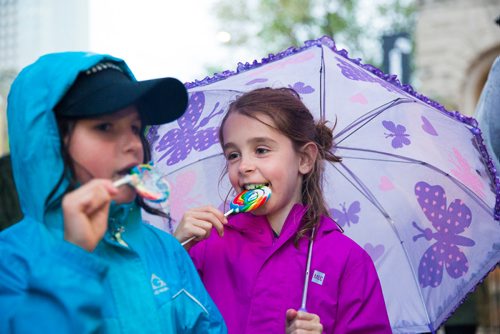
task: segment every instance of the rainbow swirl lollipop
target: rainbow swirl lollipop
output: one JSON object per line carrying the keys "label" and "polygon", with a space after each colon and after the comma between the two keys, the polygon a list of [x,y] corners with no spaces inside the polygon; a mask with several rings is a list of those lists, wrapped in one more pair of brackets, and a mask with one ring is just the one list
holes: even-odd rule
{"label": "rainbow swirl lollipop", "polygon": [[[269,199],[271,195],[271,191],[269,187],[265,186],[262,186],[257,188],[253,189],[244,190],[237,195],[233,200],[230,205],[230,210],[223,215],[227,217],[227,216],[233,213],[248,212],[256,209],[264,204]],[[197,236],[192,236],[180,244],[184,246],[192,240]]]}
{"label": "rainbow swirl lollipop", "polygon": [[224,214],[227,216],[232,213],[248,212],[256,209],[263,205],[271,196],[271,192],[270,188],[266,186],[262,186],[254,189],[245,190],[238,194],[233,200],[230,205],[230,210]]}
{"label": "rainbow swirl lollipop", "polygon": [[170,194],[170,187],[165,177],[156,172],[152,163],[147,164],[141,164],[135,167],[131,170],[130,174],[114,182],[113,186],[118,187],[125,184],[128,184],[134,187],[139,195],[146,200],[153,202],[163,202],[167,200]]}

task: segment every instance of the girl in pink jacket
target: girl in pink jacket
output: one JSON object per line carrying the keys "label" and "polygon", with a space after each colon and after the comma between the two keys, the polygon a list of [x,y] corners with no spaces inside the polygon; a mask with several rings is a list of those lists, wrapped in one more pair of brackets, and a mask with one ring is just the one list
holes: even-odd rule
{"label": "girl in pink jacket", "polygon": [[[388,317],[381,288],[373,262],[367,253],[353,241],[349,239],[329,216],[322,192],[323,160],[338,162],[339,158],[332,153],[333,139],[332,130],[323,122],[315,123],[312,115],[293,90],[286,88],[276,89],[264,88],[245,93],[232,103],[221,124],[219,137],[226,160],[227,173],[231,184],[235,191],[267,185],[273,193],[264,205],[249,213],[242,213],[225,218],[223,213],[211,206],[193,209],[186,212],[175,233],[178,240],[183,241],[195,236],[193,240],[186,245],[206,287],[225,319],[230,333],[391,333]],[[311,239],[313,243],[307,287],[304,282]]]}

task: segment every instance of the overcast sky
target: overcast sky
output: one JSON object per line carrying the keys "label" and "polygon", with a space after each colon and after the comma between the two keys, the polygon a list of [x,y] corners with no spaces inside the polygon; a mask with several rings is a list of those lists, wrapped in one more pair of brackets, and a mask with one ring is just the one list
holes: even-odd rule
{"label": "overcast sky", "polygon": [[[109,53],[125,60],[139,80],[148,79],[163,76],[174,76],[185,82],[202,79],[207,75],[206,65],[220,64],[224,69],[235,69],[238,61],[251,61],[256,57],[248,53],[235,54],[228,51],[218,39],[215,16],[211,10],[214,0],[90,0],[90,47],[92,51]],[[266,55],[257,55],[261,58]]]}

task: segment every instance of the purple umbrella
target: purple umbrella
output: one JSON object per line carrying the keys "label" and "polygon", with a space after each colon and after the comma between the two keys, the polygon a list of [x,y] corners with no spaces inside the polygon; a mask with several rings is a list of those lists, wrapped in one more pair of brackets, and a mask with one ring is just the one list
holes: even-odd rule
{"label": "purple umbrella", "polygon": [[[378,271],[394,333],[417,333],[436,330],[451,314],[464,298],[500,262],[500,181],[483,143],[476,121],[457,112],[450,112],[440,105],[416,92],[409,85],[401,85],[395,76],[386,74],[374,67],[349,58],[345,50],[337,50],[332,39],[325,37],[305,43],[302,48],[291,48],[258,62],[239,64],[236,71],[228,71],[187,84],[190,94],[190,103],[187,113],[175,123],[149,129],[148,136],[153,148],[154,163],[168,174],[172,189],[171,213],[175,222],[186,208],[210,203],[220,207],[230,188],[227,182],[218,183],[225,162],[217,139],[217,129],[228,104],[242,92],[265,86],[294,88],[318,119],[337,121],[335,138],[337,155],[344,159],[341,163],[329,164],[326,169],[325,192],[331,215],[344,228],[345,232],[370,254]],[[147,214],[146,219],[157,226],[162,222]],[[313,271],[315,263],[313,254],[310,266]]]}

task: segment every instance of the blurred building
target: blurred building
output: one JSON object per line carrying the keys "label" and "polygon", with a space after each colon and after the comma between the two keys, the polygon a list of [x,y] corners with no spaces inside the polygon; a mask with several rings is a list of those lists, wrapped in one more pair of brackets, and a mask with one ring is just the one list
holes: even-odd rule
{"label": "blurred building", "polygon": [[[469,116],[473,115],[482,90],[493,62],[500,53],[500,27],[495,21],[500,15],[500,0],[418,0],[417,25],[414,38],[416,47],[415,58],[416,85],[419,92],[441,103],[449,110],[457,110]],[[496,268],[476,290],[447,323],[448,325],[461,326],[473,323],[479,325],[477,333],[500,333],[500,269]]]}
{"label": "blurred building", "polygon": [[81,50],[88,49],[89,39],[89,5],[87,0],[0,0],[0,157],[7,152],[7,146],[5,111],[6,99],[11,82],[20,69],[36,60],[40,55],[51,52],[70,50]]}
{"label": "blurred building", "polygon": [[87,0],[0,0],[0,69],[13,68],[18,70],[37,59],[42,54],[56,51],[88,49],[89,40],[89,6]]}
{"label": "blurred building", "polygon": [[415,55],[416,83],[419,92],[445,105],[448,109],[457,110],[467,115],[472,115],[487,77],[488,72],[496,56],[500,55],[500,27],[495,23],[495,19],[500,15],[500,0],[418,0],[418,15],[415,36],[416,51]]}

